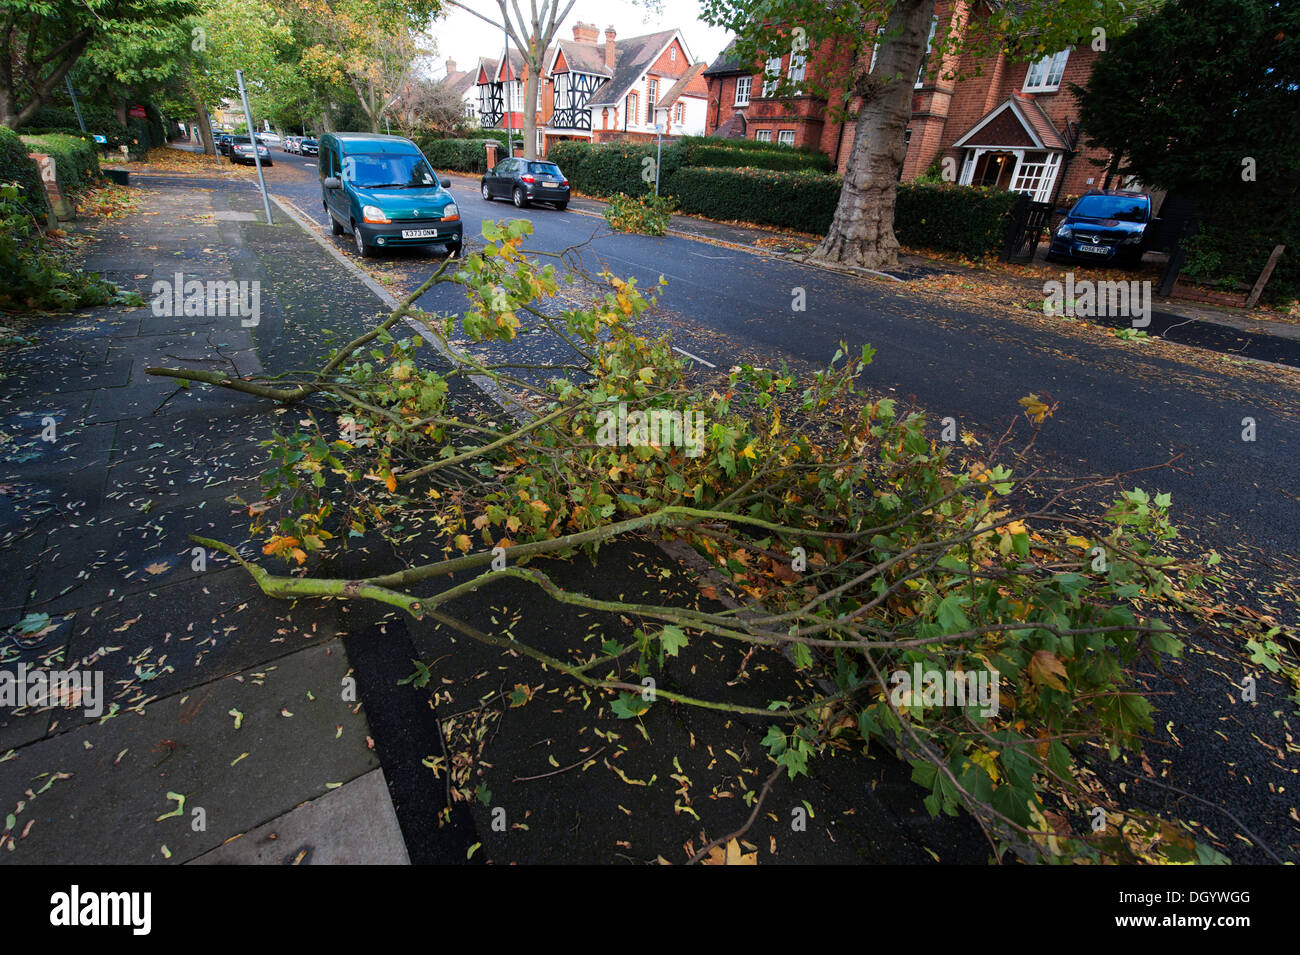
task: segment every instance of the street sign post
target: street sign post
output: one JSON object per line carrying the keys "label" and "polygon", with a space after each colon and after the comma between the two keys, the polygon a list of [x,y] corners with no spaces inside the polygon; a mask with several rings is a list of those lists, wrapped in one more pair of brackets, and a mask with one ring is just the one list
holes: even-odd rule
{"label": "street sign post", "polygon": [[274,225],[273,221],[263,171],[258,152],[258,143],[256,131],[252,121],[243,78],[242,70],[236,70],[237,81],[250,138],[251,150],[256,168],[268,225]]}

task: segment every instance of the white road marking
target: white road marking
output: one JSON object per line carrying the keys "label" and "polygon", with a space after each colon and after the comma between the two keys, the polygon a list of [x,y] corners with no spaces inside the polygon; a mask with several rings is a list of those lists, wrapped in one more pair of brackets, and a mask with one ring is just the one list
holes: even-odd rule
{"label": "white road marking", "polygon": [[716,368],[717,366],[687,351],[676,346],[673,346],[673,350],[685,356],[710,368]]}

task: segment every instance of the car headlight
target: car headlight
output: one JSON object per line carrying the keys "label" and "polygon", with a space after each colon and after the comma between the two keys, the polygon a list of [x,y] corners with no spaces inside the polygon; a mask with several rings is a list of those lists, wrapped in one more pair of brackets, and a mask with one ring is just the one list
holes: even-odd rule
{"label": "car headlight", "polygon": [[1141,232],[1133,232],[1123,240],[1122,244],[1127,245],[1136,245],[1141,243],[1143,236]]}
{"label": "car headlight", "polygon": [[1069,225],[1063,224],[1058,228],[1056,234],[1058,238],[1067,239],[1071,239],[1073,236],[1073,232]]}
{"label": "car headlight", "polygon": [[391,221],[380,208],[372,205],[364,205],[362,211],[364,222],[371,223],[387,223]]}
{"label": "car headlight", "polygon": [[442,221],[455,221],[459,220],[459,213],[457,205],[453,202],[448,204],[443,210]]}

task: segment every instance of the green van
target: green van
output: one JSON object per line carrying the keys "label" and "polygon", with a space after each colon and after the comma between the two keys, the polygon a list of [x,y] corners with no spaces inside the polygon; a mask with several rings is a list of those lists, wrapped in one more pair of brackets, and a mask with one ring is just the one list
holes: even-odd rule
{"label": "green van", "polygon": [[319,170],[324,208],[331,221],[333,235],[352,234],[360,256],[371,256],[379,249],[399,246],[442,245],[450,255],[459,255],[462,247],[462,228],[458,208],[448,190],[450,179],[438,178],[418,147],[408,139],[389,135],[343,132],[326,134],[319,140]]}

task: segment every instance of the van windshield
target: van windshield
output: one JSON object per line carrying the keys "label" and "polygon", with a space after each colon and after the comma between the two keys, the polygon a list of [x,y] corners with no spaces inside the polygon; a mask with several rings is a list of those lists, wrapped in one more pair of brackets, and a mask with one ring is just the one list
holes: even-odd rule
{"label": "van windshield", "polygon": [[345,179],[360,188],[428,188],[437,186],[437,180],[432,171],[422,157],[416,154],[360,154],[343,157],[343,171]]}

